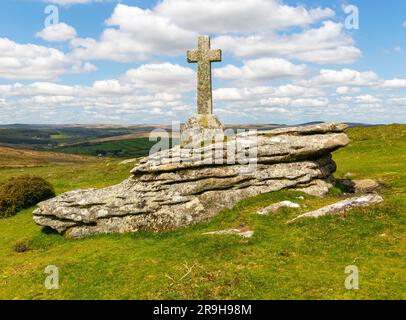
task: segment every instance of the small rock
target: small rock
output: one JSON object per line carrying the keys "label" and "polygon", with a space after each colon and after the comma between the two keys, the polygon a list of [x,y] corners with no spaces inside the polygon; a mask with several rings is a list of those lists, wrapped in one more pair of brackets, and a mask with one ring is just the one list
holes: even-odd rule
{"label": "small rock", "polygon": [[306,199],[302,196],[297,197],[296,199],[300,200],[304,200]]}
{"label": "small rock", "polygon": [[361,192],[370,193],[374,191],[380,187],[379,183],[378,183],[374,180],[370,179],[367,179],[363,180],[355,180],[353,181],[355,185],[354,185],[356,192]]}
{"label": "small rock", "polygon": [[280,252],[280,256],[286,257],[290,257],[295,255],[288,252]]}
{"label": "small rock", "polygon": [[202,234],[205,235],[236,235],[240,236],[244,238],[250,238],[253,236],[254,232],[255,231],[243,231],[239,229],[228,229],[230,230],[225,230],[209,232]]}
{"label": "small rock", "polygon": [[378,183],[374,180],[370,179],[356,180],[343,179],[339,181],[345,186],[345,187],[349,192],[354,193],[371,193],[373,192],[380,187],[379,183]]}
{"label": "small rock", "polygon": [[135,158],[133,159],[128,159],[123,161],[118,164],[122,165],[126,165],[127,164],[136,162],[136,161],[140,159]]}
{"label": "small rock", "polygon": [[282,208],[300,208],[300,205],[289,201],[281,201],[283,202],[276,203],[269,206],[263,209],[258,211],[257,214],[262,215],[267,215],[267,214],[276,212]]}
{"label": "small rock", "polygon": [[355,197],[347,199],[311,212],[303,214],[287,222],[290,223],[302,218],[318,218],[323,216],[330,215],[340,214],[354,208],[362,207],[366,207],[382,203],[384,200],[380,195],[376,194],[369,194],[359,197]]}
{"label": "small rock", "polygon": [[26,244],[20,243],[21,244],[17,244],[14,249],[16,252],[21,253],[25,252],[29,250],[29,248]]}

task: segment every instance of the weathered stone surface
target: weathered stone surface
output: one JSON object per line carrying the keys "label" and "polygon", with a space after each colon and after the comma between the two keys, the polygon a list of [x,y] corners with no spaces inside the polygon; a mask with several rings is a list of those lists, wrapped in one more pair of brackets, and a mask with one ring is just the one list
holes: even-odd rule
{"label": "weathered stone surface", "polygon": [[258,211],[257,214],[262,215],[266,215],[270,213],[274,213],[281,209],[282,208],[300,208],[300,205],[289,201],[284,201],[276,203],[275,203],[269,206]]}
{"label": "weathered stone surface", "polygon": [[198,63],[197,97],[198,111],[199,114],[213,114],[212,99],[212,90],[211,67],[211,62],[220,62],[221,60],[222,54],[221,50],[210,50],[210,40],[209,36],[199,36],[198,41],[198,50],[189,50],[187,53],[187,59],[189,63]]}
{"label": "weathered stone surface", "polygon": [[376,194],[369,194],[364,196],[351,198],[322,208],[308,213],[303,214],[287,222],[291,223],[299,219],[306,218],[317,218],[328,215],[333,215],[338,214],[342,212],[348,211],[348,210],[360,207],[366,207],[382,203],[384,200],[380,195]]}
{"label": "weathered stone surface", "polygon": [[[340,125],[324,124],[305,128],[287,129],[276,134],[272,131],[259,133],[258,137],[242,134],[224,142],[196,149],[183,149],[179,147],[159,152],[143,159],[132,171],[133,175],[118,185],[98,190],[91,189],[68,192],[56,198],[40,203],[34,214],[34,221],[40,225],[48,226],[71,237],[81,237],[92,234],[116,232],[135,232],[141,229],[155,230],[156,231],[180,227],[207,220],[224,208],[230,208],[242,199],[282,189],[299,189],[303,190],[315,188],[322,194],[328,191],[336,166],[331,157],[331,152],[345,146],[348,142],[347,136],[341,132],[345,127]],[[227,151],[235,149],[246,151],[247,146],[255,150],[255,154],[248,153],[243,162],[228,163]],[[200,156],[206,153],[210,155],[208,162]],[[180,157],[180,162],[174,163],[175,158]]]}
{"label": "weathered stone surface", "polygon": [[224,127],[217,117],[212,114],[198,114],[188,119],[181,129],[181,134],[180,139],[182,148],[197,148],[216,142],[223,142],[224,138]]}

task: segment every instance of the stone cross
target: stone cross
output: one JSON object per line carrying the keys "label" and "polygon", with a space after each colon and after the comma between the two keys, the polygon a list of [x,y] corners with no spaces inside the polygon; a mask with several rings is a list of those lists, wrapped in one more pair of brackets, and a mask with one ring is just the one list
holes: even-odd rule
{"label": "stone cross", "polygon": [[198,114],[213,114],[212,99],[212,91],[211,68],[211,62],[220,62],[221,60],[222,54],[221,50],[210,50],[210,40],[209,36],[199,36],[198,41],[198,50],[187,50],[187,59],[189,63],[198,63],[198,70],[197,93]]}

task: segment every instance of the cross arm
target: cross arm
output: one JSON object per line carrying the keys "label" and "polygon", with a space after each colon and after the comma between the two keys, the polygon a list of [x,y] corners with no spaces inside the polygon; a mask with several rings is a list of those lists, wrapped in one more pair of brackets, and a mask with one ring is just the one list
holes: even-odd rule
{"label": "cross arm", "polygon": [[198,59],[199,55],[198,50],[188,50],[187,53],[187,61],[190,63],[194,63],[198,62]]}
{"label": "cross arm", "polygon": [[222,51],[219,49],[215,50],[210,50],[209,53],[209,59],[210,61],[219,62],[222,60]]}

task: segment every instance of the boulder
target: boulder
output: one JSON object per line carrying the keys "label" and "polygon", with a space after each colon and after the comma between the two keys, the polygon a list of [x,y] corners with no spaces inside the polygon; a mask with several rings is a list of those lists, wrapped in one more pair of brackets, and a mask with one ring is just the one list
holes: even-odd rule
{"label": "boulder", "polygon": [[300,208],[300,205],[289,201],[281,201],[283,202],[275,203],[269,206],[258,211],[257,214],[262,215],[266,215],[270,213],[274,213],[281,209],[282,208]]}
{"label": "boulder", "polygon": [[380,187],[379,183],[374,180],[370,179],[356,180],[343,179],[339,181],[345,186],[345,187],[349,192],[354,193],[371,193],[375,191]]}
{"label": "boulder", "polygon": [[347,126],[339,124],[321,124],[311,126],[264,131],[254,134],[249,132],[237,135],[225,141],[193,149],[177,147],[156,153],[141,160],[132,171],[132,176],[117,185],[102,189],[87,189],[68,192],[50,200],[40,203],[34,213],[33,219],[37,224],[50,227],[61,233],[74,238],[101,233],[112,233],[135,232],[142,229],[158,231],[181,227],[210,219],[222,209],[230,208],[243,199],[265,193],[286,189],[302,190],[314,194],[325,195],[331,186],[336,166],[330,153],[347,145],[349,141],[347,135],[342,132]]}
{"label": "boulder", "polygon": [[379,204],[384,201],[380,195],[376,194],[370,194],[362,196],[350,198],[328,206],[326,206],[320,209],[300,215],[292,220],[288,221],[289,224],[297,220],[304,218],[317,218],[328,215],[333,215],[341,213],[355,208],[362,207],[366,207]]}

